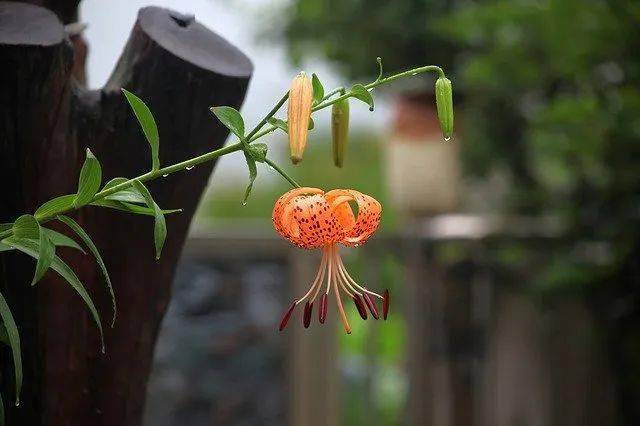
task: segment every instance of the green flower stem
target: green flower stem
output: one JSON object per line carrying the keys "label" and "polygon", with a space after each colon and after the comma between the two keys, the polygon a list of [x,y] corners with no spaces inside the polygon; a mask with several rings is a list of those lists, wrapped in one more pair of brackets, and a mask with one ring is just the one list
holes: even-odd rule
{"label": "green flower stem", "polygon": [[287,100],[289,96],[289,92],[287,91],[278,102],[264,118],[254,127],[250,133],[245,136],[245,140],[249,142],[256,139],[258,137],[254,138],[257,132],[268,122],[269,118],[273,117],[284,104]]}
{"label": "green flower stem", "polygon": [[[437,72],[439,77],[444,77],[445,75],[443,70],[438,66],[430,65],[409,70],[383,78],[378,79],[375,81],[364,86],[367,89],[372,89],[379,86],[401,78],[418,75],[427,72]],[[345,93],[331,100],[319,104],[312,108],[312,113],[332,105],[341,100],[353,97],[353,93],[350,91],[346,91]]]}
{"label": "green flower stem", "polygon": [[269,159],[265,157],[265,162],[284,177],[292,186],[299,188],[301,187],[294,179],[289,176],[275,163]]}
{"label": "green flower stem", "polygon": [[[270,118],[275,115],[288,99],[287,91],[278,102],[269,112],[245,137],[242,141],[166,167],[150,171],[137,177],[96,193],[91,202],[97,201],[131,186],[135,180],[142,182],[150,181],[180,171],[190,168],[228,154],[245,149],[245,144],[250,143],[276,130],[275,125],[261,131]],[[428,72],[437,72],[440,78],[446,76],[439,66],[430,65],[409,70],[383,78],[379,78],[363,87],[371,89],[391,82],[395,80]],[[339,101],[353,96],[352,91],[346,91],[342,86],[331,91],[324,97],[324,101],[312,108],[313,112],[323,109]],[[276,164],[267,158],[265,162],[280,174],[295,187],[301,186]],[[45,216],[38,219],[42,223],[49,221],[55,216],[76,209],[72,207],[63,211],[57,212],[53,215]],[[12,235],[12,229],[0,233],[0,240]],[[341,93],[338,97],[328,100],[331,96]]]}

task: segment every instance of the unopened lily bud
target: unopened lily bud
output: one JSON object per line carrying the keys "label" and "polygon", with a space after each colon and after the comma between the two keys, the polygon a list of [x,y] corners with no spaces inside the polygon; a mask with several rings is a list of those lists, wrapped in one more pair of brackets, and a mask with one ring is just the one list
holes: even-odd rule
{"label": "unopened lily bud", "polygon": [[311,80],[303,71],[293,79],[291,87],[289,91],[288,110],[288,129],[291,159],[294,165],[301,161],[306,145],[313,98],[313,89]]}
{"label": "unopened lily bud", "polygon": [[445,77],[439,77],[435,84],[435,90],[437,111],[438,117],[442,131],[445,140],[449,140],[451,137],[453,132],[454,118],[452,92],[452,85],[450,80]]}
{"label": "unopened lily bud", "polygon": [[348,99],[343,99],[333,104],[332,109],[331,123],[332,129],[333,155],[334,164],[338,167],[342,167],[343,165],[348,139],[349,117],[349,104]]}

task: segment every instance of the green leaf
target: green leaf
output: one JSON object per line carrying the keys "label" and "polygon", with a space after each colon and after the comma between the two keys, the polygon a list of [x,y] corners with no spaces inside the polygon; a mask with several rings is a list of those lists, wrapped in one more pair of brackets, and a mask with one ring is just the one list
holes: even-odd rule
{"label": "green leaf", "polygon": [[210,109],[215,116],[220,120],[220,122],[233,132],[237,136],[241,139],[245,138],[244,137],[245,127],[243,119],[240,113],[235,109],[231,107],[227,106],[220,106],[216,107],[211,107]]}
{"label": "green leaf", "polygon": [[268,150],[268,146],[263,143],[256,143],[249,145],[248,150],[250,157],[254,160],[258,162],[265,163],[266,157]]}
{"label": "green leaf", "polygon": [[76,249],[80,251],[84,254],[86,254],[83,248],[79,245],[78,245],[76,241],[69,237],[63,234],[51,229],[41,227],[41,231],[44,231],[51,242],[56,246],[67,247]]}
{"label": "green leaf", "polygon": [[81,170],[79,179],[77,196],[74,202],[74,207],[77,208],[88,204],[99,190],[102,178],[102,173],[100,163],[87,147],[86,154],[86,158]]}
{"label": "green leaf", "polygon": [[0,315],[7,333],[8,341],[12,351],[14,366],[16,397],[16,404],[18,404],[22,386],[22,382],[23,376],[20,343],[20,338],[16,324],[10,309],[2,293],[0,293]]}
{"label": "green leaf", "polygon": [[314,121],[310,116],[309,121],[308,130],[310,130],[314,129],[315,125]]}
{"label": "green leaf", "polygon": [[112,303],[113,315],[111,325],[112,329],[115,323],[117,312],[116,300],[112,284],[105,264],[97,248],[90,237],[86,232],[76,221],[69,217],[60,214],[57,219],[62,222],[75,232],[89,249],[94,256],[104,276],[111,297]]}
{"label": "green leaf", "polygon": [[369,106],[369,110],[372,111],[374,110],[374,101],[372,96],[370,92],[361,84],[355,84],[351,89],[352,96],[368,104]]}
{"label": "green leaf", "polygon": [[249,169],[249,183],[246,189],[245,194],[243,201],[243,205],[247,203],[248,198],[250,194],[255,180],[257,176],[257,168],[255,160],[251,158],[251,156],[245,152],[244,152],[247,165]]}
{"label": "green leaf", "polygon": [[46,232],[40,231],[40,236],[38,245],[39,249],[35,271],[31,284],[33,287],[44,275],[51,265],[53,257],[55,256],[55,246],[49,239]]}
{"label": "green leaf", "polygon": [[13,250],[13,248],[2,243],[0,243],[0,252],[8,251]]}
{"label": "green leaf", "polygon": [[[130,186],[115,193],[111,195],[105,197],[105,199],[112,200],[144,204],[145,200],[144,198],[134,187]],[[104,186],[103,191],[111,188],[122,183],[130,181],[128,179],[120,177],[111,180]]]}
{"label": "green leaf", "polygon": [[157,126],[154,118],[148,106],[137,96],[123,88],[121,89],[132,109],[142,129],[151,149],[152,165],[152,170],[158,170],[160,167],[159,152],[159,135]]}
{"label": "green leaf", "polygon": [[23,238],[35,239],[39,239],[40,235],[40,226],[38,222],[34,216],[30,215],[22,215],[16,219],[13,225],[13,234],[18,237]]}
{"label": "green leaf", "polygon": [[76,194],[71,194],[67,195],[63,195],[53,199],[46,202],[37,209],[34,215],[38,220],[45,217],[50,217],[62,212],[68,210],[73,207],[74,201],[76,198]]}
{"label": "green leaf", "polygon": [[315,105],[321,102],[324,97],[324,90],[323,86],[321,82],[315,73],[313,73],[312,76],[313,98],[313,101]]}
{"label": "green leaf", "polygon": [[268,121],[268,123],[280,129],[286,133],[288,133],[288,125],[286,121],[274,117],[270,117],[267,121]]}
{"label": "green leaf", "polygon": [[[104,339],[102,325],[97,310],[84,286],[70,267],[63,261],[58,256],[54,256],[51,264],[51,268],[67,281],[80,296],[84,301],[88,308],[99,330],[101,339],[102,349],[104,353]],[[36,241],[28,239],[13,236],[5,239],[3,242],[28,255],[37,258],[38,254],[38,245]]]}
{"label": "green leaf", "polygon": [[13,229],[13,234],[18,238],[30,239],[37,243],[38,253],[35,257],[37,261],[34,274],[31,285],[35,285],[47,271],[51,264],[52,259],[55,254],[55,245],[50,241],[46,232],[41,231],[40,225],[33,215],[22,215],[14,222]]}
{"label": "green leaf", "polygon": [[12,228],[13,224],[14,223],[0,223],[0,232],[3,232],[8,230]]}
{"label": "green leaf", "polygon": [[[155,216],[154,209],[124,202],[112,200],[107,200],[103,199],[95,202],[91,203],[92,206],[105,207],[130,213],[134,214],[150,216]],[[160,211],[165,215],[182,212],[182,209],[168,209]]]}
{"label": "green leaf", "polygon": [[134,180],[134,187],[142,194],[146,201],[148,207],[153,209],[155,218],[154,229],[154,239],[156,254],[156,259],[160,258],[161,253],[167,234],[165,219],[161,209],[159,207],[155,202],[147,188],[139,180]]}

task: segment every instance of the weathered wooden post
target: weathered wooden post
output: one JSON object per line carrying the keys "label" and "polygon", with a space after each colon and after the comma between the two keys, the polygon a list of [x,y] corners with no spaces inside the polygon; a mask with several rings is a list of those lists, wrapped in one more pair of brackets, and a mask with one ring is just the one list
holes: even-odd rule
{"label": "weathered wooden post", "polygon": [[[146,100],[159,124],[161,162],[169,164],[222,146],[229,132],[208,113],[209,105],[241,106],[252,71],[252,64],[243,53],[190,17],[155,7],[142,9],[121,58],[104,89],[87,90],[78,80],[84,67],[83,42],[76,37],[72,44],[66,35],[63,27],[76,17],[78,0],[39,2],[52,10],[24,3],[0,2],[0,164],[0,222],[9,221],[52,197],[74,192],[85,149],[89,146],[102,163],[105,181],[116,176],[135,176],[146,170],[150,161],[146,142],[119,89],[123,86]],[[51,273],[34,288],[29,287],[33,261],[11,252],[0,255],[0,286],[13,311],[21,333],[25,375],[21,408],[9,407],[14,396],[10,351],[2,349],[2,391],[8,411],[8,425],[138,425],[141,421],[146,385],[157,332],[171,293],[171,282],[192,216],[214,165],[210,163],[149,185],[159,205],[185,209],[181,214],[167,217],[168,235],[161,261],[154,261],[151,220],[88,207],[80,211],[75,218],[90,232],[109,269],[119,306],[116,328],[106,330],[107,355],[101,355],[97,333],[79,297]],[[84,281],[107,324],[111,305],[100,275],[90,258],[61,250],[63,256]]]}

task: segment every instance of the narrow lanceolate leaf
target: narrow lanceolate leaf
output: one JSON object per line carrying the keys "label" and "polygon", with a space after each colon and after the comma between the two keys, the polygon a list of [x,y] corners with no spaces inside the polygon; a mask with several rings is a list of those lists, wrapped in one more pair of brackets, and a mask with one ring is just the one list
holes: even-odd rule
{"label": "narrow lanceolate leaf", "polygon": [[58,216],[58,220],[62,222],[75,232],[89,249],[94,256],[104,276],[112,301],[113,315],[111,325],[112,329],[116,319],[117,312],[116,299],[110,278],[105,264],[97,248],[90,237],[86,232],[76,221],[69,217],[61,215],[62,216]]}
{"label": "narrow lanceolate leaf", "polygon": [[157,170],[160,168],[159,152],[159,135],[157,126],[154,118],[148,106],[138,97],[132,93],[124,89],[121,89],[132,109],[142,129],[151,149],[152,165],[152,170]]}
{"label": "narrow lanceolate leaf", "polygon": [[313,73],[312,76],[313,98],[313,103],[316,104],[320,103],[324,97],[324,88],[321,82],[315,73]]}
{"label": "narrow lanceolate leaf", "polygon": [[83,248],[79,245],[78,245],[76,241],[69,237],[63,234],[53,230],[41,227],[41,231],[45,232],[52,243],[56,246],[67,247],[76,249],[80,251],[84,254],[86,254]]}
{"label": "narrow lanceolate leaf", "polygon": [[14,367],[15,380],[16,404],[18,404],[22,385],[23,374],[22,371],[22,364],[19,333],[14,319],[9,307],[3,295],[0,292],[0,317],[1,317],[6,330],[7,336],[12,352]]}
{"label": "narrow lanceolate leaf", "polygon": [[246,204],[249,197],[255,180],[257,176],[257,168],[255,160],[249,155],[245,151],[245,158],[249,171],[249,182],[245,192],[245,195],[243,200],[243,204]]}
{"label": "narrow lanceolate leaf", "polygon": [[359,84],[355,84],[351,89],[351,94],[352,92],[353,97],[362,101],[369,105],[370,112],[374,110],[374,102],[373,98],[371,94],[363,85]]}
{"label": "narrow lanceolate leaf", "polygon": [[100,163],[88,148],[86,154],[86,158],[81,170],[79,179],[77,196],[74,202],[74,207],[78,208],[87,204],[91,201],[94,196],[99,190],[102,178],[102,173]]}
{"label": "narrow lanceolate leaf", "polygon": [[156,255],[156,259],[160,258],[162,249],[167,235],[166,224],[164,216],[161,209],[159,207],[155,202],[147,188],[139,180],[134,180],[134,186],[146,200],[147,206],[153,210],[155,219],[154,230],[154,240]]}
{"label": "narrow lanceolate leaf", "polygon": [[[51,264],[51,268],[67,281],[83,300],[87,306],[98,328],[101,339],[102,349],[104,352],[104,339],[102,325],[96,308],[87,291],[82,283],[70,267],[63,261],[58,256],[54,256]],[[32,257],[37,258],[38,254],[38,242],[33,240],[13,236],[5,239],[3,242]]]}
{"label": "narrow lanceolate leaf", "polygon": [[2,232],[11,229],[13,225],[12,223],[0,223],[0,232]]}
{"label": "narrow lanceolate leaf", "polygon": [[50,266],[55,252],[55,247],[48,237],[47,233],[42,231],[40,225],[37,221],[34,216],[28,215],[24,215],[15,220],[13,227],[13,233],[18,238],[23,238],[37,241],[38,252],[36,258],[37,262],[31,285],[35,285],[42,277],[46,272]]}
{"label": "narrow lanceolate leaf", "polygon": [[278,128],[286,133],[288,133],[288,125],[286,121],[273,117],[272,117],[267,120],[269,124]]}
{"label": "narrow lanceolate leaf", "polygon": [[231,107],[227,106],[220,106],[216,107],[211,107],[210,109],[215,116],[220,120],[220,122],[233,132],[237,136],[241,139],[244,138],[245,127],[243,119],[240,113],[235,109]]}
{"label": "narrow lanceolate leaf", "polygon": [[34,216],[38,219],[45,217],[50,217],[57,214],[68,210],[72,208],[76,198],[76,194],[70,194],[68,195],[64,195],[53,199],[46,202],[38,208],[34,214]]}
{"label": "narrow lanceolate leaf", "polygon": [[[128,188],[122,189],[115,193],[104,198],[104,199],[136,203],[145,204],[145,199],[133,186],[129,186]],[[103,191],[109,189],[115,186],[129,181],[130,180],[122,177],[118,177],[111,180],[103,187]]]}
{"label": "narrow lanceolate leaf", "polygon": [[[129,213],[141,215],[151,216],[155,216],[155,212],[154,209],[147,207],[120,201],[102,199],[91,203],[92,206],[105,207]],[[164,209],[160,211],[165,215],[169,214],[182,212],[182,209]]]}
{"label": "narrow lanceolate leaf", "polygon": [[13,248],[2,243],[0,243],[0,252],[8,251],[13,250]]}

